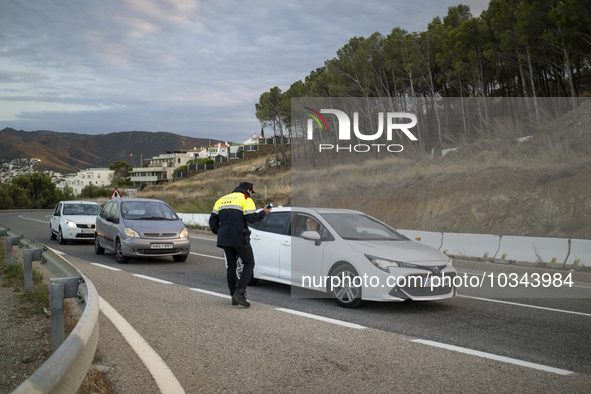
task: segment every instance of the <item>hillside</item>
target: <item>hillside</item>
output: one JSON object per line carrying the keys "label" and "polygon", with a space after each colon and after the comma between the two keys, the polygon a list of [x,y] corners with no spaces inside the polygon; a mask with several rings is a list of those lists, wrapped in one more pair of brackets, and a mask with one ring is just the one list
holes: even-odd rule
{"label": "hillside", "polygon": [[136,166],[140,166],[140,157],[147,159],[168,151],[186,149],[217,143],[219,141],[202,138],[194,138],[163,132],[147,132],[137,131],[92,135],[72,133],[62,133],[50,131],[18,131],[10,128],[6,128],[0,131],[0,162],[6,162],[19,158],[38,158],[43,161],[34,167],[37,171],[50,170],[65,172],[73,172],[83,169],[95,167],[106,167],[116,161],[123,160]]}
{"label": "hillside", "polygon": [[[314,169],[306,166],[287,172],[271,168],[260,171],[252,171],[263,159],[204,173],[193,178],[158,188],[149,188],[137,196],[162,198],[170,203],[180,212],[209,212],[215,200],[233,188],[241,179],[255,183],[257,206],[269,201],[283,205],[328,207],[357,209],[379,218],[396,228],[464,233],[591,239],[591,113],[591,101],[586,101],[578,109],[567,114],[557,121],[542,128],[528,140],[520,142],[513,138],[489,140],[464,145],[452,154],[434,158],[405,158],[396,157]],[[267,195],[263,195],[266,185]]]}

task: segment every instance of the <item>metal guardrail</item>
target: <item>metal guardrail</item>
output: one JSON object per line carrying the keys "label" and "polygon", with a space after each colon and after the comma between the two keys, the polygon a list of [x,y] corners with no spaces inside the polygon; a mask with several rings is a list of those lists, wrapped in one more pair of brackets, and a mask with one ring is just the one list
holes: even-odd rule
{"label": "metal guardrail", "polygon": [[7,229],[7,236],[16,236],[20,238],[20,245],[30,249],[42,249],[42,265],[57,278],[72,277],[79,277],[83,280],[78,284],[77,294],[79,298],[79,305],[83,313],[74,329],[44,364],[25,381],[11,393],[13,394],[38,393],[76,393],[89,370],[96,351],[98,338],[99,295],[94,285],[85,275],[62,257],[38,242],[27,238],[1,225],[0,229]]}

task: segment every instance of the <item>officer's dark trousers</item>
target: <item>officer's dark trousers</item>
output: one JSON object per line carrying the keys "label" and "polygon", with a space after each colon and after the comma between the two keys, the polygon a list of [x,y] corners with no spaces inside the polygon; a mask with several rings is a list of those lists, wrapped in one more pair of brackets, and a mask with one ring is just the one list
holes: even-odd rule
{"label": "officer's dark trousers", "polygon": [[[227,280],[230,293],[233,295],[237,288],[247,289],[246,288],[252,277],[255,263],[252,249],[250,245],[243,247],[229,247],[225,246],[223,247],[227,262]],[[238,256],[242,259],[243,269],[239,281],[237,281],[236,270]]]}

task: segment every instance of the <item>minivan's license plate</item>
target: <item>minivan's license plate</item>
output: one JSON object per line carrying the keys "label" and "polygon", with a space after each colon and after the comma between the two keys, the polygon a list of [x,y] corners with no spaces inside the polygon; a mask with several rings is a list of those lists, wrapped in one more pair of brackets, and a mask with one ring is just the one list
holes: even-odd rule
{"label": "minivan's license plate", "polygon": [[170,249],[174,246],[171,244],[166,243],[164,244],[151,244],[151,249]]}

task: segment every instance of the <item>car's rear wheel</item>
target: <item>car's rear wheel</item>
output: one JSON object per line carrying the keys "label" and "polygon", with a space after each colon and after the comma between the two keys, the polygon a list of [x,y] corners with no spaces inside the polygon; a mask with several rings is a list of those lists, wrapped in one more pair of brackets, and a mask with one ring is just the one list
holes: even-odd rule
{"label": "car's rear wheel", "polygon": [[362,294],[361,283],[360,286],[354,286],[359,280],[358,274],[354,267],[347,263],[343,263],[332,270],[328,284],[328,292],[330,296],[339,306],[347,308],[354,308],[360,305],[362,301],[361,296]]}
{"label": "car's rear wheel", "polygon": [[115,257],[116,261],[120,264],[124,264],[128,262],[130,258],[123,255],[122,245],[120,239],[116,239],[115,246]]}
{"label": "car's rear wheel", "polygon": [[185,262],[187,260],[188,256],[189,255],[174,255],[173,258],[175,262]]}
{"label": "car's rear wheel", "polygon": [[63,234],[60,226],[57,238],[59,243],[59,244],[64,245],[67,243],[67,240],[63,238]]}
{"label": "car's rear wheel", "polygon": [[[242,260],[239,256],[237,261],[236,268],[236,276],[237,282],[240,280],[244,267]],[[247,285],[251,286],[255,285],[258,281],[258,279],[254,277],[254,274]]]}
{"label": "car's rear wheel", "polygon": [[95,254],[99,255],[103,255],[105,251],[105,249],[100,246],[100,244],[99,240],[98,235],[95,235]]}
{"label": "car's rear wheel", "polygon": [[50,223],[50,228],[49,226],[50,232],[50,239],[52,240],[56,240],[57,236],[56,235],[53,231],[51,224]]}

